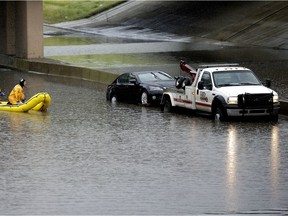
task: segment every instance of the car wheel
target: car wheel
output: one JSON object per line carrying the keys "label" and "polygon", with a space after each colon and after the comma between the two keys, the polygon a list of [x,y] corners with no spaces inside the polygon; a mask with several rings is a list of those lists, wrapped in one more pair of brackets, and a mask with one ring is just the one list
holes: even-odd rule
{"label": "car wheel", "polygon": [[141,94],[140,99],[140,104],[143,105],[148,105],[148,95],[147,91],[143,91]]}
{"label": "car wheel", "polygon": [[227,120],[227,116],[226,112],[223,107],[217,106],[219,107],[216,107],[214,114],[214,120],[217,121],[225,121]]}
{"label": "car wheel", "polygon": [[116,103],[117,101],[117,99],[116,95],[114,95],[111,97],[111,101],[112,103]]}
{"label": "car wheel", "polygon": [[116,94],[112,93],[114,94],[111,94],[110,98],[110,102],[113,103],[114,103],[118,102],[118,98],[117,98]]}

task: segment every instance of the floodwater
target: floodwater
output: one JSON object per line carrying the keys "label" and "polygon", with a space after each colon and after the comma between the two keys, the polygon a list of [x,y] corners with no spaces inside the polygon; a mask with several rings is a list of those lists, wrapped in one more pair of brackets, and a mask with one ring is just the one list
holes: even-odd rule
{"label": "floodwater", "polygon": [[230,214],[286,215],[288,211],[288,142],[288,118],[281,115],[277,124],[266,122],[237,122],[217,123],[205,117],[176,113],[163,113],[157,108],[123,104],[111,104],[105,100],[105,86],[87,81],[28,73],[21,73],[0,68],[0,83],[6,94],[21,77],[25,77],[29,84],[26,93],[28,97],[42,91],[47,91],[51,95],[52,103],[47,113],[30,112],[24,113],[0,112],[1,129],[0,134],[0,213],[4,215],[115,215],[169,215]]}

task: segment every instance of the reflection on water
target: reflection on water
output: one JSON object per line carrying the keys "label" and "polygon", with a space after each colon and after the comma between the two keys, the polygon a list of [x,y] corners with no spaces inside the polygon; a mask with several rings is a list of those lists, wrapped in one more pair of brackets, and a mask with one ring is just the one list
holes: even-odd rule
{"label": "reflection on water", "polygon": [[237,196],[236,198],[237,192],[237,132],[236,128],[232,125],[231,125],[228,130],[227,151],[227,176],[228,196],[228,200],[232,201],[232,206],[230,206],[229,210],[234,212],[237,208]]}
{"label": "reflection on water", "polygon": [[5,123],[5,129],[7,126],[9,133],[8,139],[13,137],[21,139],[21,135],[20,137],[19,134],[26,130],[30,130],[32,134],[38,135],[44,132],[46,127],[49,127],[50,117],[48,113],[42,112],[31,111],[29,114],[20,112],[21,113],[15,112],[17,113],[11,112],[4,112],[1,114],[2,116],[3,123]]}
{"label": "reflection on water", "polygon": [[30,112],[26,113],[0,113],[0,191],[0,214],[60,215],[69,214],[108,214],[115,215],[123,214],[170,215],[217,213],[231,214],[237,212],[241,213],[249,211],[263,212],[267,210],[283,212],[288,209],[288,174],[287,147],[288,123],[287,118],[281,116],[277,125],[263,122],[232,122],[216,124],[208,118],[178,113],[162,113],[159,109],[119,103],[113,104],[108,103],[105,98],[105,86],[85,81],[40,75],[0,71],[0,86],[13,84],[18,80],[18,76],[24,76],[31,83],[26,93],[31,96],[40,91],[47,91],[51,95],[52,103],[47,113]]}
{"label": "reflection on water", "polygon": [[[124,54],[126,55],[120,54],[106,54],[104,55],[92,55],[70,56],[61,56],[55,57],[55,59],[70,63],[70,64],[83,67],[90,68],[96,68],[105,71],[117,73],[122,73],[127,71],[143,70],[142,68],[145,68],[145,70],[150,70],[154,68],[157,70],[166,68],[167,66],[171,67],[171,65],[178,74],[179,70],[179,66],[176,64],[172,64],[170,63],[178,61],[172,57],[170,58],[164,55],[160,54]],[[175,73],[176,72],[170,69],[169,72]]]}
{"label": "reflection on water", "polygon": [[[227,174],[227,191],[228,195],[227,198],[229,206],[228,207],[229,211],[235,212],[239,207],[239,201],[241,202],[241,195],[240,191],[243,183],[241,180],[241,172],[243,172],[241,165],[243,158],[240,157],[239,148],[242,149],[243,142],[239,142],[240,136],[239,131],[235,125],[230,125],[228,129],[227,144],[227,160],[226,164]],[[267,145],[271,139],[270,146],[270,152],[271,156],[270,161],[267,165],[267,174],[262,176],[263,178],[267,178],[267,188],[271,188],[271,198],[267,197],[263,199],[271,199],[271,203],[276,206],[279,201],[279,196],[276,194],[279,194],[279,177],[280,163],[279,144],[282,142],[279,139],[279,126],[271,126],[271,130],[266,131],[267,135]],[[265,164],[264,166],[259,164],[255,168],[257,173],[260,169],[265,170],[266,168]],[[260,176],[256,176],[260,173],[253,177],[254,173],[251,173],[251,176],[247,176],[250,182],[254,178],[258,180]],[[262,161],[262,160],[266,161],[266,159],[257,158],[255,154],[254,156],[256,160]],[[268,151],[265,155],[269,155]],[[252,163],[249,165],[253,166],[253,162]],[[259,151],[261,148],[259,145]],[[243,156],[247,158],[247,155]],[[257,136],[258,133],[254,135]],[[255,129],[258,130],[259,128]]]}
{"label": "reflection on water", "polygon": [[271,185],[273,193],[273,197],[272,201],[273,203],[277,203],[279,201],[277,195],[277,194],[279,191],[279,174],[280,164],[280,160],[279,143],[281,143],[281,141],[279,139],[279,128],[275,126],[275,127],[272,128],[271,135],[271,160],[271,175],[272,183]]}

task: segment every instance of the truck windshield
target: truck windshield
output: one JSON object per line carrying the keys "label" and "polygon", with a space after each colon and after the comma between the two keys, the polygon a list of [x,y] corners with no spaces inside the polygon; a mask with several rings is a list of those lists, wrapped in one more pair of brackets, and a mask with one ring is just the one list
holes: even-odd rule
{"label": "truck windshield", "polygon": [[253,72],[249,70],[244,70],[246,71],[218,71],[213,73],[213,78],[215,86],[216,87],[233,86],[237,86],[256,85],[261,85],[260,81],[258,79]]}

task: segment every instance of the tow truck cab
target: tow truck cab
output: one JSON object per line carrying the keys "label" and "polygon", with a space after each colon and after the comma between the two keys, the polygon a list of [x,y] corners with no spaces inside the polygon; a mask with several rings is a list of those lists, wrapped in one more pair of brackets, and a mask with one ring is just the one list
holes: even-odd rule
{"label": "tow truck cab", "polygon": [[175,88],[171,88],[164,90],[161,102],[161,109],[170,111],[175,107],[181,107],[201,112],[209,113],[213,118],[221,120],[226,120],[230,117],[257,116],[265,116],[270,117],[273,121],[278,121],[278,111],[280,107],[277,93],[271,89],[263,85],[256,76],[250,69],[233,64],[220,64],[216,65],[202,65],[195,71],[191,72],[192,77],[180,77],[176,78]]}

